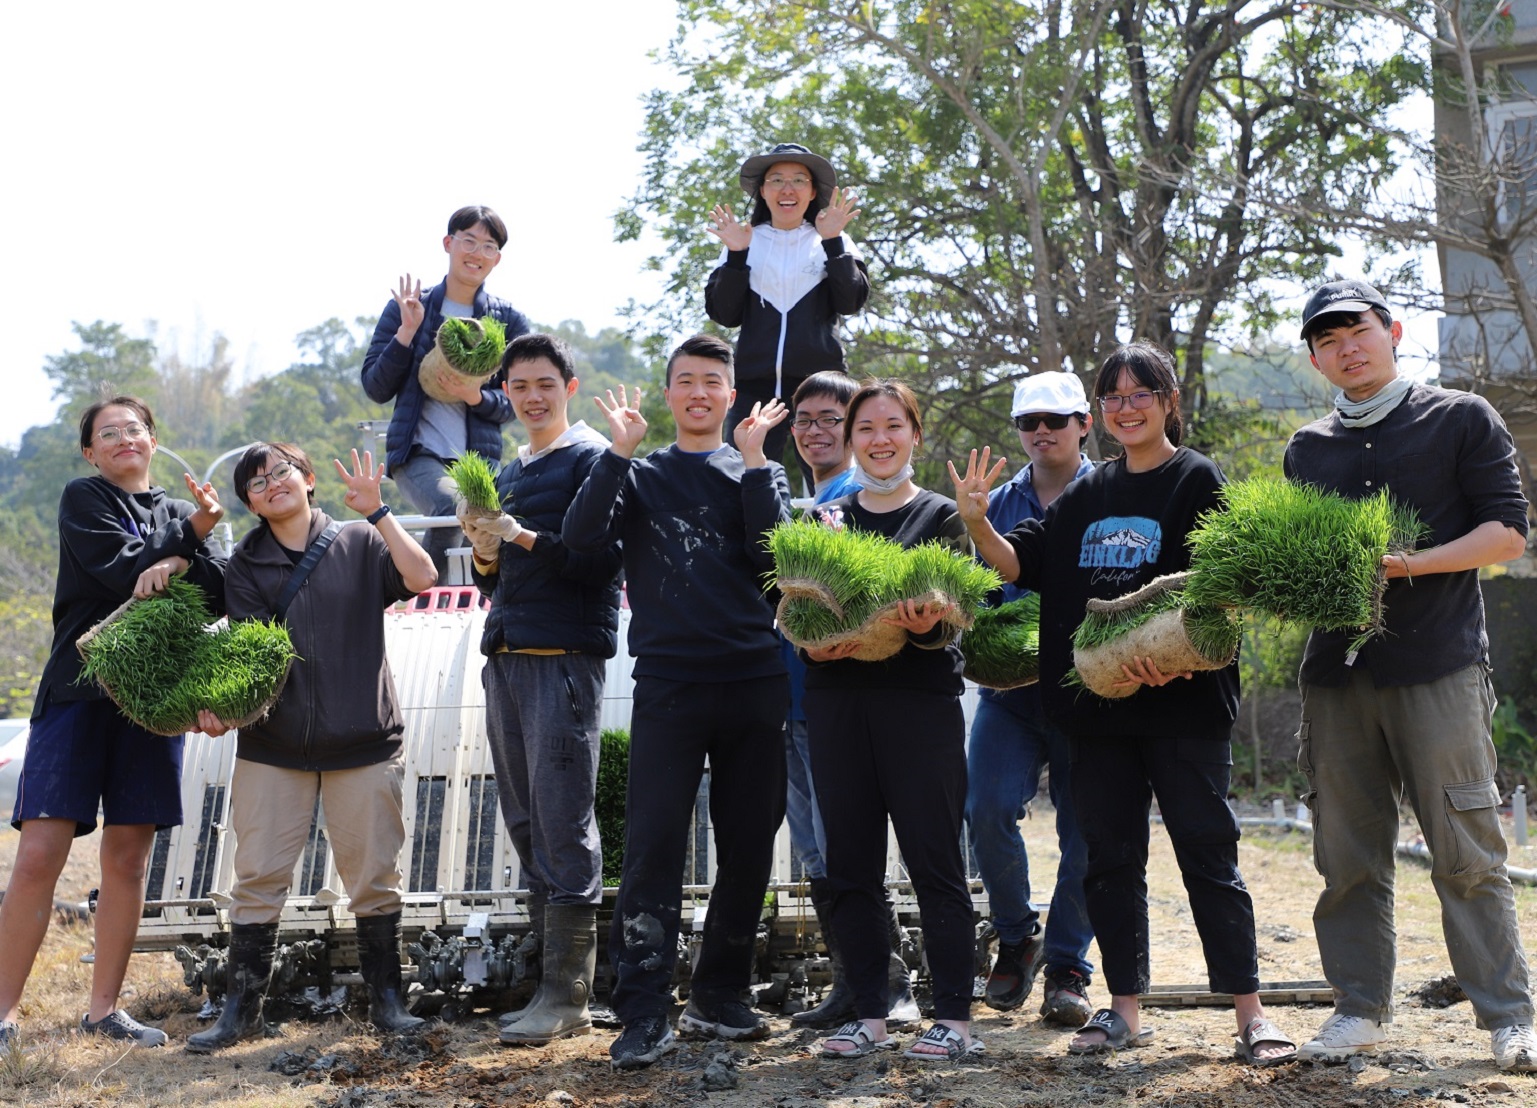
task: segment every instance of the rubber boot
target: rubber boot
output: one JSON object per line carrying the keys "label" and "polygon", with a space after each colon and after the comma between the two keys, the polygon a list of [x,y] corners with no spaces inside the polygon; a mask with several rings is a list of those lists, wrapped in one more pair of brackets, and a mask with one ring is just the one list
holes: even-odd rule
{"label": "rubber boot", "polygon": [[911,973],[900,952],[906,937],[888,888],[886,892],[891,949],[888,973],[889,1005],[887,1021],[889,1025],[899,1025],[921,1019],[922,1013],[911,991]]}
{"label": "rubber boot", "polygon": [[401,912],[386,915],[357,918],[357,943],[362,975],[368,991],[370,1021],[377,1030],[386,1033],[405,1033],[417,1031],[426,1026],[426,1021],[410,1014],[405,1008],[402,997],[402,964],[400,960],[400,930]]}
{"label": "rubber boot", "polygon": [[213,1026],[188,1038],[185,1049],[193,1053],[208,1053],[222,1049],[261,1031],[265,1025],[262,1016],[263,1001],[270,981],[277,942],[278,924],[233,924],[226,962],[226,995],[219,1019]]}
{"label": "rubber boot", "polygon": [[[544,933],[546,922],[546,894],[531,893],[527,902],[527,908],[530,925],[530,934],[536,942],[535,950],[540,956],[541,979],[538,987],[542,989],[542,959],[544,948]],[[523,1007],[498,1015],[498,1028],[505,1028],[520,1019],[532,1009],[538,997],[538,988]]]}
{"label": "rubber boot", "polygon": [[596,966],[596,906],[551,904],[546,907],[541,982],[535,997],[520,1019],[501,1030],[499,1038],[502,1043],[518,1045],[544,1045],[556,1039],[588,1033],[592,1025],[588,1003]]}
{"label": "rubber boot", "polygon": [[832,896],[827,880],[814,878],[809,881],[812,902],[824,944],[827,948],[832,971],[832,983],[817,1006],[791,1015],[791,1023],[801,1027],[825,1028],[837,1027],[856,1018],[854,994],[847,982],[844,962],[832,930]]}

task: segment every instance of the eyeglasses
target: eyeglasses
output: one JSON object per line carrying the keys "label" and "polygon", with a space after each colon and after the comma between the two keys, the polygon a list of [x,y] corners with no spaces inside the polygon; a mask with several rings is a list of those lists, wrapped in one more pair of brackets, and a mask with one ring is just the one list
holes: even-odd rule
{"label": "eyeglasses", "polygon": [[452,239],[466,252],[490,258],[498,256],[501,248],[493,241],[483,241],[464,234],[455,234]]}
{"label": "eyeglasses", "polygon": [[811,178],[803,175],[797,175],[788,178],[780,175],[774,175],[765,180],[764,185],[771,189],[781,189],[787,186],[798,190],[808,188],[812,183]]}
{"label": "eyeglasses", "polygon": [[282,461],[270,469],[267,474],[254,477],[247,482],[246,489],[248,493],[259,494],[266,490],[269,485],[285,481],[293,472],[295,467],[288,462]]}
{"label": "eyeglasses", "polygon": [[1145,410],[1152,406],[1156,397],[1165,390],[1141,390],[1124,396],[1115,394],[1105,394],[1098,399],[1103,412],[1112,413],[1122,410],[1123,406],[1128,404],[1132,410]]}
{"label": "eyeglasses", "polygon": [[100,443],[107,446],[113,445],[124,439],[135,441],[143,439],[151,435],[148,429],[144,424],[137,422],[131,422],[120,427],[114,426],[104,427],[95,432],[94,438]]}
{"label": "eyeglasses", "polygon": [[1035,413],[1016,416],[1013,421],[1017,429],[1023,432],[1030,432],[1035,430],[1039,424],[1044,423],[1047,429],[1053,431],[1059,431],[1065,429],[1072,417],[1069,415],[1057,414]]}
{"label": "eyeglasses", "polygon": [[846,421],[846,417],[840,416],[832,416],[808,417],[803,416],[795,418],[790,425],[795,430],[804,431],[808,429],[814,424],[825,430],[833,430]]}

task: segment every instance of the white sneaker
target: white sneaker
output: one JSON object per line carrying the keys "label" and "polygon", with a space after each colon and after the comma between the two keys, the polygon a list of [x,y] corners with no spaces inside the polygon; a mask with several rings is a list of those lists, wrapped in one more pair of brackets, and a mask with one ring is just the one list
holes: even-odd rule
{"label": "white sneaker", "polygon": [[1343,1062],[1354,1054],[1371,1051],[1387,1037],[1380,1022],[1363,1017],[1352,1016],[1336,1012],[1327,1019],[1313,1038],[1297,1050],[1296,1057],[1302,1060],[1329,1062]]}
{"label": "white sneaker", "polygon": [[1494,1029],[1491,1034],[1493,1053],[1500,1070],[1519,1072],[1537,1072],[1537,1036],[1532,1025],[1516,1025]]}

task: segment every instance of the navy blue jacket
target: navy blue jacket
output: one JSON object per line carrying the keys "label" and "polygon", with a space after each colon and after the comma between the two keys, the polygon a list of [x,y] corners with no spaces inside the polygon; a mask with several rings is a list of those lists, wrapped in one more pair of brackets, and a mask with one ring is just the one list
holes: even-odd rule
{"label": "navy blue jacket", "polygon": [[[363,387],[370,399],[381,404],[396,401],[386,438],[387,466],[390,472],[408,460],[425,398],[416,375],[421,362],[432,349],[443,318],[442,307],[446,294],[446,281],[423,293],[425,316],[409,350],[394,339],[401,322],[400,309],[393,299],[384,307],[360,371]],[[510,402],[500,388],[502,375],[499,370],[482,389],[482,402],[467,409],[467,449],[498,462],[502,455],[501,425],[513,418]],[[508,341],[531,330],[526,318],[506,301],[487,293],[482,286],[476,293],[472,311],[476,319],[491,315],[504,324]]]}
{"label": "navy blue jacket", "polygon": [[537,534],[532,552],[514,543],[501,543],[498,569],[488,576],[473,568],[474,581],[492,603],[481,642],[482,653],[490,655],[503,646],[512,649],[566,649],[610,659],[617,652],[620,546],[613,542],[591,553],[577,553],[563,543],[560,532],[565,513],[598,458],[607,452],[607,441],[593,431],[590,438],[556,450],[528,463],[516,458],[498,475],[497,486],[502,509]]}
{"label": "navy blue jacket", "polygon": [[566,514],[562,538],[573,550],[600,551],[621,538],[633,621],[629,625],[629,651],[636,659],[634,674],[687,682],[720,683],[785,674],[772,607],[764,595],[764,581],[774,565],[764,540],[768,530],[789,517],[789,488],[783,467],[773,461],[760,468],[745,468],[741,453],[727,445],[707,454],[682,451],[674,444],[632,461],[605,449]]}

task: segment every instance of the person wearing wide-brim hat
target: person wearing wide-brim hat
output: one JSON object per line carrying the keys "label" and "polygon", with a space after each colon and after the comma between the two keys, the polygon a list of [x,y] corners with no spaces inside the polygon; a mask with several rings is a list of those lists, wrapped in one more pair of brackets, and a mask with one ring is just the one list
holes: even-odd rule
{"label": "person wearing wide-brim hat", "polygon": [[[741,223],[726,203],[715,206],[707,230],[724,244],[727,252],[706,283],[706,312],[721,326],[741,328],[735,348],[735,399],[726,433],[757,404],[776,396],[788,399],[804,379],[821,370],[846,370],[843,348],[837,334],[839,318],[860,311],[870,296],[867,266],[844,230],[860,213],[853,194],[839,188],[832,163],[797,143],[783,143],[747,159],[738,174],[742,189],[753,199],[749,221]],[[778,458],[783,452],[789,422],[774,429],[766,446],[769,458]]]}

